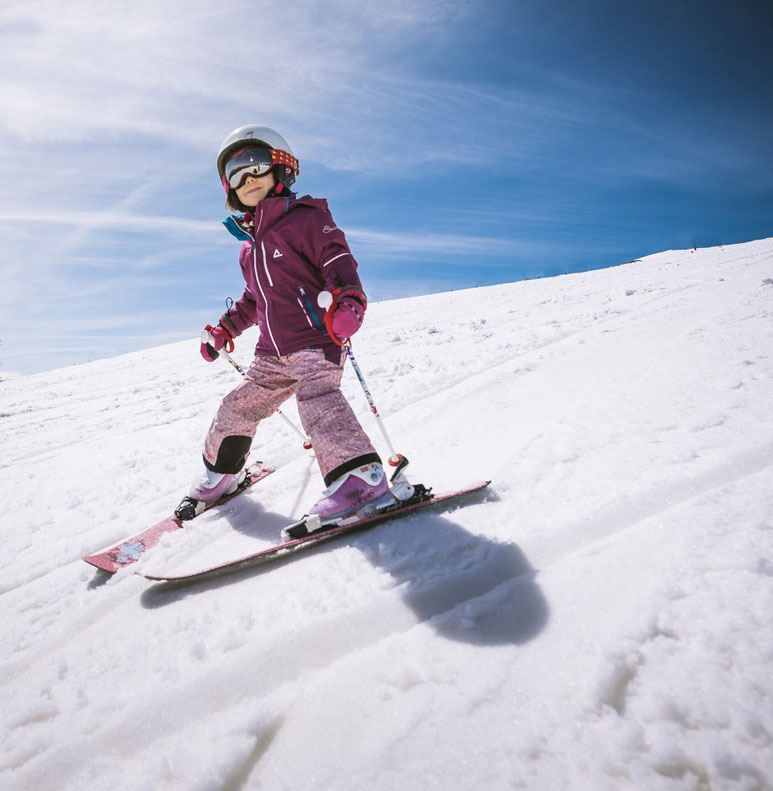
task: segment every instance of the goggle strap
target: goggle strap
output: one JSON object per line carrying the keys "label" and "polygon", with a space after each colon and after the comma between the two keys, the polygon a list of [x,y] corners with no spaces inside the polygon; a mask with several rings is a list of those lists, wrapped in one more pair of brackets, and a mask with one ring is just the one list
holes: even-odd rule
{"label": "goggle strap", "polygon": [[272,164],[281,164],[290,167],[298,176],[299,172],[299,161],[291,154],[282,150],[276,149],[271,149],[270,152],[272,160]]}

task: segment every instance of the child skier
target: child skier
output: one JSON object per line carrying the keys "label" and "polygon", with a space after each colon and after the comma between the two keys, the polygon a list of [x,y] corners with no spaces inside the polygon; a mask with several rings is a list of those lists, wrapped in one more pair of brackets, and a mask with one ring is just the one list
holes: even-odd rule
{"label": "child skier", "polygon": [[[339,388],[346,356],[338,343],[354,334],[360,327],[368,304],[357,273],[357,266],[342,231],[336,227],[325,199],[299,198],[290,190],[300,166],[284,138],[270,128],[250,124],[235,130],[222,142],[217,159],[218,174],[227,194],[226,207],[244,214],[230,216],[224,224],[242,243],[239,260],[246,287],[241,297],[224,313],[216,327],[207,327],[210,342],[202,342],[200,352],[205,361],[214,361],[222,348],[232,352],[235,338],[255,323],[261,331],[253,360],[243,383],[224,398],[206,436],[203,453],[204,475],[193,484],[187,499],[208,505],[238,488],[245,476],[245,462],[259,422],[272,414],[294,393],[303,427],[311,441],[327,489],[309,512],[326,520],[347,514],[387,494],[388,484],[380,459]],[[326,310],[318,306],[317,297],[324,290],[335,297]]]}

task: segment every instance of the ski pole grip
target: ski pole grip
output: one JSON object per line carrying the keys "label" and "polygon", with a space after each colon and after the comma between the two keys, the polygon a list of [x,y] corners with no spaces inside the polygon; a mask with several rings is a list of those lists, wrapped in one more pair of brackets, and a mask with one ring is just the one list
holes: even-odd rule
{"label": "ski pole grip", "polygon": [[202,332],[201,337],[201,342],[209,345],[220,355],[234,351],[235,345],[233,339],[229,337],[228,339],[220,349],[216,349],[216,341],[214,337],[211,333],[214,328],[210,325],[207,325]]}
{"label": "ski pole grip", "polygon": [[207,327],[202,331],[200,341],[204,344],[208,344],[215,352],[218,356],[222,357],[226,350],[222,346],[220,350],[215,349],[216,342],[210,331],[212,329],[211,325],[207,325]]}
{"label": "ski pole grip", "polygon": [[333,330],[332,323],[333,315],[336,308],[336,300],[342,289],[338,288],[331,292],[326,290],[322,291],[318,294],[317,301],[318,305],[326,310],[325,323],[325,327],[328,335],[335,344],[341,347],[345,345],[346,339],[339,339]]}

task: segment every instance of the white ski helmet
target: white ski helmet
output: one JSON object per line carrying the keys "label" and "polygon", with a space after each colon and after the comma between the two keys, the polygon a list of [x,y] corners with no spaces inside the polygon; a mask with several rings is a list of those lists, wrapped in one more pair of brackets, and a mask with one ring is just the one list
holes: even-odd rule
{"label": "white ski helmet", "polygon": [[291,187],[299,171],[299,164],[285,138],[273,129],[255,124],[248,124],[232,131],[223,141],[220,146],[217,159],[218,174],[227,194],[226,206],[230,209],[244,211],[245,207],[241,205],[234,191],[229,185],[225,177],[225,164],[232,155],[241,149],[257,146],[267,149],[271,154],[277,185],[274,194],[278,194]]}

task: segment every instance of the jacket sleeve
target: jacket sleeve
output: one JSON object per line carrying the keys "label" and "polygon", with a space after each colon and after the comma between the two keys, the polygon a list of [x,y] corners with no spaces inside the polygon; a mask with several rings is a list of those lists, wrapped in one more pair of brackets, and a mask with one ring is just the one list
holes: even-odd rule
{"label": "jacket sleeve", "polygon": [[[258,319],[256,301],[248,286],[246,286],[242,295],[220,318],[220,323],[233,338],[241,335],[245,330],[255,325]],[[249,245],[243,245],[240,255],[240,265],[246,281],[245,267],[249,254]]]}
{"label": "jacket sleeve", "polygon": [[343,231],[336,226],[329,209],[326,207],[309,211],[306,218],[306,237],[308,248],[305,252],[310,261],[321,273],[325,290],[332,292],[339,288],[344,293],[359,300],[364,310],[368,303],[358,273],[358,265],[348,245]]}
{"label": "jacket sleeve", "polygon": [[249,290],[249,288],[245,288],[243,295],[221,316],[220,323],[233,337],[237,337],[250,327],[254,326],[257,322],[257,316],[256,303]]}

